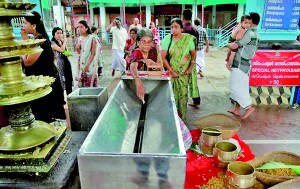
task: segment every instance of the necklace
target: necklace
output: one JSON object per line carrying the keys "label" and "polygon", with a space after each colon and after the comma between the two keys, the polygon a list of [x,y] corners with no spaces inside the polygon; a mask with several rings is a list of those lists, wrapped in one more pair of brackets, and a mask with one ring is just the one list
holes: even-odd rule
{"label": "necklace", "polygon": [[148,53],[142,53],[143,55],[143,59],[147,59],[148,57]]}
{"label": "necklace", "polygon": [[173,36],[173,38],[174,42],[178,41],[180,39],[182,35],[181,33],[175,36]]}

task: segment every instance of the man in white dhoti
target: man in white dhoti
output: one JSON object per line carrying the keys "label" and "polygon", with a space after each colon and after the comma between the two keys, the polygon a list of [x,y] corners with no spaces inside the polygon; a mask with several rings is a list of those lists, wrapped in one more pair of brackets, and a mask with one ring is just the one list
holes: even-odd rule
{"label": "man in white dhoti", "polygon": [[[209,49],[209,42],[206,30],[204,29],[206,28],[201,27],[201,22],[199,18],[196,18],[194,21],[194,23],[199,34],[198,44],[196,60],[196,65],[197,73],[199,73],[200,77],[201,78],[205,77],[204,76],[202,72],[205,66],[205,62],[204,60],[205,56],[204,52],[207,53],[208,53]],[[204,46],[204,42],[205,44],[205,49]]]}
{"label": "man in white dhoti", "polygon": [[112,33],[112,37],[113,41],[112,46],[112,54],[113,58],[112,71],[112,76],[116,75],[115,74],[115,70],[119,71],[124,72],[126,67],[126,61],[124,58],[124,49],[126,42],[126,40],[128,37],[126,29],[122,27],[120,18],[118,17],[116,17],[112,23],[107,27],[107,31],[111,33]]}
{"label": "man in white dhoti", "polygon": [[259,35],[257,31],[257,26],[260,20],[260,17],[258,13],[250,13],[250,16],[252,19],[250,28],[247,30],[242,39],[232,43],[228,45],[230,49],[238,49],[236,56],[231,67],[229,86],[231,94],[230,96],[231,100],[235,102],[235,107],[227,111],[238,116],[240,115],[240,107],[245,108],[245,113],[241,119],[246,119],[254,110],[252,103],[249,91],[249,76],[252,64],[251,60],[255,54],[258,46],[259,39]]}

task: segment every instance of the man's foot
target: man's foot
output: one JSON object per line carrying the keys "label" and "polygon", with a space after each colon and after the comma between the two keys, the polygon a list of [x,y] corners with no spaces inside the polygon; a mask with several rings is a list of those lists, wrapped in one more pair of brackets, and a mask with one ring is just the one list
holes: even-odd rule
{"label": "man's foot", "polygon": [[199,109],[200,103],[199,105],[191,103],[188,104],[188,105],[196,109]]}
{"label": "man's foot", "polygon": [[170,182],[166,180],[160,180],[159,183],[159,189],[173,189],[173,188]]}
{"label": "man's foot", "polygon": [[140,175],[136,175],[138,176],[134,176],[130,178],[131,181],[139,186],[147,183],[148,182],[148,178]]}
{"label": "man's foot", "polygon": [[228,110],[226,111],[236,116],[240,116],[240,113],[234,112],[236,111]]}
{"label": "man's foot", "polygon": [[204,76],[202,72],[203,71],[199,71],[199,75],[201,79],[205,77]]}
{"label": "man's foot", "polygon": [[250,116],[250,114],[252,114],[255,109],[253,107],[249,107],[246,111],[244,115],[241,119],[244,120]]}
{"label": "man's foot", "polygon": [[113,68],[112,73],[113,78],[115,74],[115,70]]}
{"label": "man's foot", "polygon": [[235,106],[234,108],[233,108],[226,111],[237,116],[240,116],[240,109]]}

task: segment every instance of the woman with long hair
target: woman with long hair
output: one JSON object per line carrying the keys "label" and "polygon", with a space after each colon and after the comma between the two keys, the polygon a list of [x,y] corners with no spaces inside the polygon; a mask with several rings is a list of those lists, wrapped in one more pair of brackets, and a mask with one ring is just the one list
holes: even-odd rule
{"label": "woman with long hair", "polygon": [[[182,21],[178,18],[171,19],[171,26],[172,36],[170,34],[165,37],[162,42],[162,48],[161,55],[163,62],[164,66],[170,73],[172,78],[171,79],[175,100],[179,116],[184,120],[186,119],[187,105],[188,100],[189,82],[193,81],[190,76],[193,70],[196,77],[196,69],[193,69],[195,65],[196,53],[195,47],[196,39],[195,37],[191,35],[186,33],[182,33],[183,25]],[[170,58],[168,61],[166,58],[167,52],[168,52]],[[198,83],[191,84],[196,87]],[[197,90],[192,90],[193,93]]]}
{"label": "woman with long hair", "polygon": [[91,32],[90,28],[85,20],[81,20],[78,24],[78,30],[80,34],[80,36],[77,44],[76,49],[79,54],[78,77],[79,81],[79,87],[97,87],[98,83],[97,71],[98,69],[98,59],[100,51],[101,50],[97,50],[97,45],[95,37],[92,34],[91,36]]}
{"label": "woman with long hair", "polygon": [[53,35],[52,42],[52,49],[54,53],[55,59],[56,64],[60,78],[62,87],[66,91],[67,95],[71,93],[72,91],[73,78],[72,74],[72,70],[70,62],[68,59],[69,58],[62,53],[66,50],[67,43],[67,39],[65,35],[64,36],[63,31],[60,27],[55,27],[52,31],[52,37]]}
{"label": "woman with long hair", "polygon": [[51,87],[52,87],[51,93],[41,98],[31,101],[31,108],[34,115],[37,120],[41,120],[47,122],[52,122],[53,118],[64,119],[66,118],[64,109],[63,105],[65,104],[64,100],[63,91],[61,86],[60,81],[56,67],[54,63],[54,57],[53,52],[51,47],[51,43],[46,32],[45,28],[40,15],[34,11],[31,13],[35,16],[25,16],[24,26],[21,31],[21,36],[23,40],[29,39],[28,33],[34,35],[34,39],[45,39],[46,41],[39,46],[44,50],[38,53],[27,55],[22,56],[24,70],[27,77],[32,75],[37,76],[41,75],[46,76],[50,76],[55,78],[55,80]]}

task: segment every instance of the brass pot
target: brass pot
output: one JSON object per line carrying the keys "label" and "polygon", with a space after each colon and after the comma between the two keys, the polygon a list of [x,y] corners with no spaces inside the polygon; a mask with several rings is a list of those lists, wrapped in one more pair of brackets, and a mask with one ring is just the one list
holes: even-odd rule
{"label": "brass pot", "polygon": [[254,186],[255,182],[255,178],[254,174],[255,170],[250,164],[243,162],[236,161],[228,164],[226,173],[226,177],[228,180],[229,185],[236,187],[240,189],[250,188]]}
{"label": "brass pot", "polygon": [[221,137],[222,132],[220,130],[213,128],[208,127],[203,129],[202,128],[202,132],[200,138],[198,142],[200,149],[205,155],[213,155],[213,149],[215,146],[215,144],[222,140],[222,135]]}
{"label": "brass pot", "polygon": [[213,157],[214,161],[218,166],[222,168],[226,168],[229,163],[234,161],[237,159],[238,155],[238,149],[236,145],[230,142],[225,141],[221,141],[216,144],[214,149],[213,150]]}

